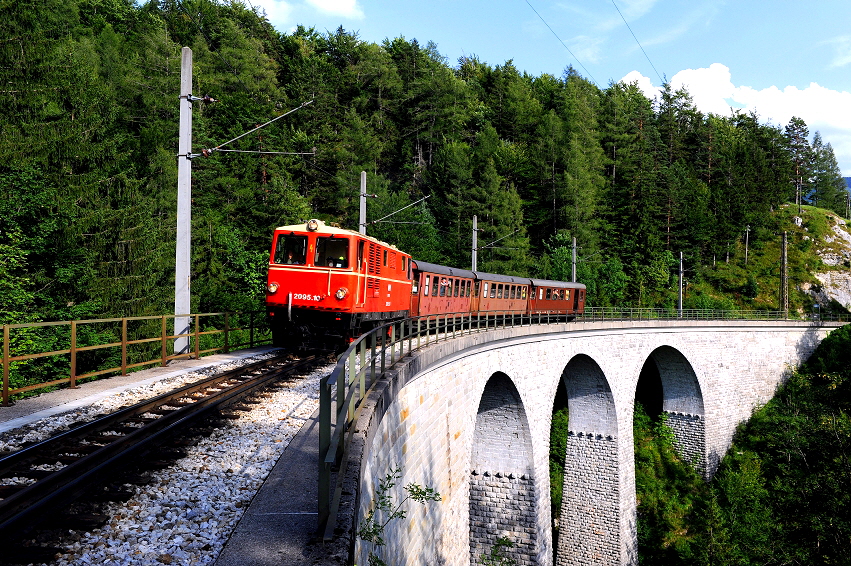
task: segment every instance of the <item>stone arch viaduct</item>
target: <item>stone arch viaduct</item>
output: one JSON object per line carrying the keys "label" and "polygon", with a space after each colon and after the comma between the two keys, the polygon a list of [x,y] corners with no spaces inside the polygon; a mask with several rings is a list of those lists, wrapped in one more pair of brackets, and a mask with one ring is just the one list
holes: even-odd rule
{"label": "stone arch viaduct", "polygon": [[[408,504],[408,517],[388,523],[383,559],[391,564],[473,564],[501,535],[512,539],[518,564],[567,565],[636,565],[636,507],[632,429],[634,402],[643,368],[652,368],[658,387],[649,388],[674,431],[679,452],[709,478],[730,445],[736,426],[772,397],[791,367],[803,362],[834,325],[786,321],[610,321],[503,329],[465,336],[416,351],[389,372],[384,388],[376,392],[358,426],[363,448],[357,464],[359,483],[355,520],[366,515],[378,481],[396,466],[403,471],[397,488],[412,482],[437,488],[443,499],[426,507]],[[554,403],[558,395],[567,399],[569,418],[560,531],[555,554],[550,504],[549,435]],[[355,541],[355,564],[367,564],[367,547]]]}

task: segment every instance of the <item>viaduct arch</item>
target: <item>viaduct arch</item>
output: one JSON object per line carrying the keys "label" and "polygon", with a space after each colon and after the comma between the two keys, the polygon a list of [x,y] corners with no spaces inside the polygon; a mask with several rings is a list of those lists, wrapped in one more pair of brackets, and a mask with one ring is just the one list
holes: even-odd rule
{"label": "viaduct arch", "polygon": [[[397,564],[470,565],[503,535],[515,542],[514,555],[520,564],[552,564],[553,551],[549,492],[549,436],[553,402],[560,385],[567,394],[569,429],[556,565],[636,565],[636,510],[632,428],[634,401],[640,384],[661,396],[660,410],[667,414],[680,452],[709,478],[731,442],[736,425],[747,418],[755,407],[768,401],[791,367],[805,360],[831,328],[792,322],[740,322],[734,325],[689,321],[646,321],[619,328],[612,322],[504,329],[443,342],[415,353],[392,372],[383,400],[365,429],[357,517],[365,516],[378,480],[391,468],[402,467],[400,486],[413,482],[436,488],[443,501],[428,508],[411,508],[405,520],[388,525],[385,559]],[[355,563],[366,563],[366,549],[355,543]]]}

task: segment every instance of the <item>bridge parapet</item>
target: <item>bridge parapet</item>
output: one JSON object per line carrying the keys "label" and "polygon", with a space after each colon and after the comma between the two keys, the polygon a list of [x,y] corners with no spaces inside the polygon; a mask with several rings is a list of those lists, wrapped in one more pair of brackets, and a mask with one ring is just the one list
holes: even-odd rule
{"label": "bridge parapet", "polygon": [[[525,513],[537,519],[527,542],[523,563],[552,564],[553,543],[549,497],[549,425],[557,388],[563,383],[576,402],[571,404],[561,533],[557,564],[635,564],[635,495],[632,435],[632,414],[638,378],[645,363],[655,363],[665,387],[663,404],[684,456],[711,475],[728,446],[737,423],[749,416],[753,408],[767,401],[790,368],[806,358],[834,324],[817,325],[792,321],[628,321],[600,321],[533,327],[504,328],[460,337],[411,352],[380,381],[353,427],[355,443],[363,447],[362,454],[349,454],[348,483],[341,484],[354,508],[354,518],[365,515],[377,481],[394,465],[403,467],[402,486],[410,481],[435,487],[444,499],[427,511],[412,509],[408,520],[389,527],[386,559],[399,564],[466,564],[487,545],[476,532],[475,505],[484,500],[473,473],[477,445],[477,421],[487,385],[494,375],[504,375],[514,387],[526,417],[531,444],[530,466],[534,497]],[[355,563],[365,562],[364,548],[355,544]],[[501,531],[510,534],[510,527],[495,525],[492,544]],[[589,359],[599,370],[587,369]]]}

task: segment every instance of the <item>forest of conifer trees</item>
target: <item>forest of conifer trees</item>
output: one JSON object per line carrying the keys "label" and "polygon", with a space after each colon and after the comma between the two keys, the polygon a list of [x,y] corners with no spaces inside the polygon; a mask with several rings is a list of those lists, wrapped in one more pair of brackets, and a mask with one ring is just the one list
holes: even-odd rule
{"label": "forest of conifer trees", "polygon": [[570,276],[567,247],[574,236],[580,245],[579,279],[588,285],[590,304],[658,306],[673,283],[672,264],[681,251],[694,271],[735,254],[748,226],[752,239],[771,238],[770,215],[781,203],[796,199],[796,179],[803,182],[803,201],[844,214],[846,193],[830,144],[796,117],[786,126],[766,123],[755,114],[705,115],[696,109],[687,92],[666,89],[652,102],[634,85],[615,83],[601,89],[568,67],[562,76],[528,76],[509,61],[494,65],[472,56],[448,62],[434,44],[398,37],[376,44],[359,40],[356,33],[299,28],[284,34],[239,1],[26,0],[0,3],[4,25],[0,45],[0,321],[11,322],[162,313],[170,310],[173,286],[178,94],[181,45],[194,49],[194,94],[215,96],[217,103],[195,103],[193,151],[219,144],[311,99],[311,105],[233,144],[234,149],[311,153],[288,156],[220,153],[193,161],[193,312],[259,307],[271,228],[316,216],[353,229],[357,222],[359,175],[368,172],[370,219],[378,218],[428,195],[432,198],[370,228],[370,233],[428,261],[469,267],[472,215],[478,215],[480,243],[499,242],[478,255],[481,270],[564,279]]}

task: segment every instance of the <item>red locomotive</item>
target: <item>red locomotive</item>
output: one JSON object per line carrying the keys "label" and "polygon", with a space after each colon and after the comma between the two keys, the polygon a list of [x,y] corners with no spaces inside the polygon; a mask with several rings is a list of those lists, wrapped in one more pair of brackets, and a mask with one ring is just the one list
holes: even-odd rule
{"label": "red locomotive", "polygon": [[272,322],[273,344],[302,347],[318,343],[339,345],[378,325],[407,317],[454,313],[498,313],[504,315],[546,313],[564,315],[571,319],[584,311],[585,286],[581,284],[525,278],[469,271],[415,260],[393,246],[356,232],[331,226],[314,219],[303,225],[283,226],[275,230],[270,257],[266,303]]}

